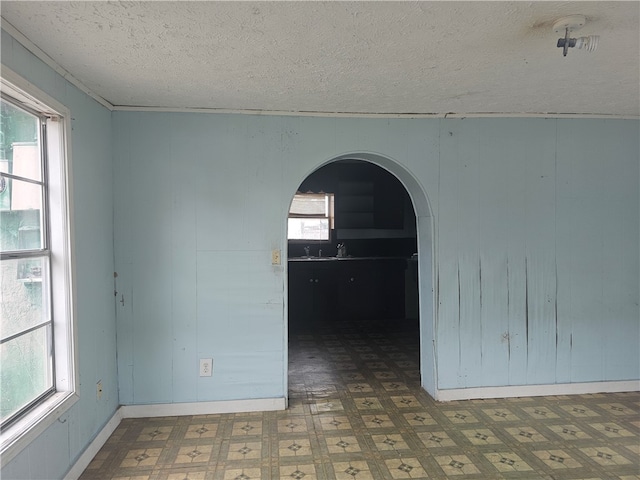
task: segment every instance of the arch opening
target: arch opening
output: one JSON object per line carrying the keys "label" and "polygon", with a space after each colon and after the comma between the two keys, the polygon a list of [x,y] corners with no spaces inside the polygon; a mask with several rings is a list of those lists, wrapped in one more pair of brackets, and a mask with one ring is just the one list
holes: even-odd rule
{"label": "arch opening", "polygon": [[[388,157],[366,153],[351,153],[332,158],[306,176],[297,188],[300,193],[331,193],[335,195],[335,207],[334,228],[328,242],[335,245],[319,242],[289,241],[287,247],[288,268],[287,309],[287,343],[303,329],[331,337],[337,333],[321,333],[323,327],[331,326],[318,321],[329,316],[338,322],[349,321],[356,331],[371,327],[376,315],[382,313],[391,318],[399,312],[392,307],[399,305],[397,284],[403,283],[404,306],[401,326],[397,317],[394,324],[384,324],[385,319],[380,319],[386,329],[410,327],[411,320],[415,320],[413,334],[417,337],[420,386],[435,399],[436,395],[436,374],[435,349],[432,217],[427,197],[421,185],[406,168]],[[377,209],[386,201],[371,199],[381,190],[370,186],[379,178],[385,178],[382,184],[400,186],[404,213],[411,212],[400,227],[393,213],[397,212],[397,199],[389,201],[396,206],[380,213]],[[304,354],[288,346],[285,379],[288,395],[295,396],[299,387],[300,368],[314,368],[303,359]],[[338,244],[346,244],[348,259],[336,258]],[[346,175],[341,177],[335,172],[353,170],[360,168],[361,178]],[[366,295],[367,287],[374,306],[358,304]],[[384,307],[380,307],[379,298],[386,302],[385,295],[396,298]],[[397,271],[398,263],[404,263],[402,278]],[[299,322],[302,317],[307,323],[301,330]],[[358,259],[369,259],[370,266]],[[416,295],[412,299],[412,280]],[[333,175],[333,184],[326,182]],[[372,176],[364,171],[378,172]],[[323,290],[323,285],[329,285],[328,290]],[[306,354],[306,360],[314,355]],[[305,318],[305,311],[311,313]]]}

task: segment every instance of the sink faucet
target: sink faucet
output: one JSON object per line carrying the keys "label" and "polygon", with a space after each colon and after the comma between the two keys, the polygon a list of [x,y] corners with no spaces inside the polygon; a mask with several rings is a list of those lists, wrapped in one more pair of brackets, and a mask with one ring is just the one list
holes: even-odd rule
{"label": "sink faucet", "polygon": [[319,249],[318,252],[318,257],[322,257],[322,249]]}
{"label": "sink faucet", "polygon": [[305,246],[304,249],[305,252],[305,256],[309,257],[310,246],[309,248],[309,246]]}

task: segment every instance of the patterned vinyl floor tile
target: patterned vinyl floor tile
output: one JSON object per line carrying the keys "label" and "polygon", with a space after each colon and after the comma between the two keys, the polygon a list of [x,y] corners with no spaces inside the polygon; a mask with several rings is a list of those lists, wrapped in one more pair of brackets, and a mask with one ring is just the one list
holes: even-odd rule
{"label": "patterned vinyl floor tile", "polygon": [[287,411],[133,419],[124,419],[81,476],[81,480],[241,480],[264,479],[344,480],[445,479],[581,480],[600,479],[640,480],[640,392],[479,400],[436,403],[419,386],[419,346],[416,333],[398,323],[378,330],[353,324],[331,330],[291,334],[289,348],[289,407]]}

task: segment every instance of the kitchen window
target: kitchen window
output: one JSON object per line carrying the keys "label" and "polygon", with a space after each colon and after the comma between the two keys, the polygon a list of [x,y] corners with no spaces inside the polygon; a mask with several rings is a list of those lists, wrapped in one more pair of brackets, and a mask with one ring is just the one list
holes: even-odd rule
{"label": "kitchen window", "polygon": [[68,172],[65,132],[70,116],[66,108],[3,67],[1,82],[0,129],[0,432],[2,460],[9,460],[75,402],[76,371],[74,367],[72,263],[71,235],[67,180]]}
{"label": "kitchen window", "polygon": [[330,241],[330,232],[334,227],[334,194],[322,192],[320,193],[296,193],[291,204],[288,219],[288,240],[321,241]]}

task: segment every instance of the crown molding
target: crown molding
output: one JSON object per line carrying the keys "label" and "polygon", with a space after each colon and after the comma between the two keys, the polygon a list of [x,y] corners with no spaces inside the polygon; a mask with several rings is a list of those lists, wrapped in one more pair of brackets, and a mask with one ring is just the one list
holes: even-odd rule
{"label": "crown molding", "polygon": [[27,37],[7,21],[1,17],[1,28],[5,31],[25,48],[70,83],[109,110],[113,111],[114,107],[111,103],[92,91],[69,72],[61,66]]}
{"label": "crown molding", "polygon": [[462,113],[451,112],[443,113],[376,113],[301,111],[295,111],[211,108],[181,107],[142,106],[125,106],[113,105],[113,111],[134,112],[181,113],[228,114],[267,116],[321,117],[338,118],[400,119],[449,118],[463,119],[468,118],[568,118],[599,119],[615,119],[636,120],[640,119],[640,115],[600,114],[570,113],[548,113],[542,112],[527,113],[482,112]]}

